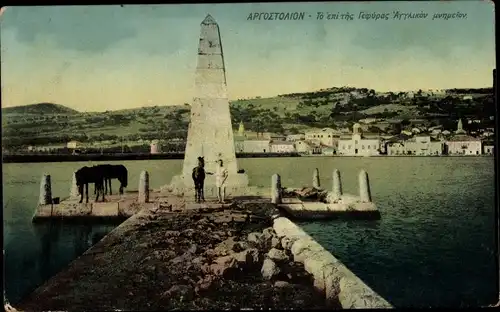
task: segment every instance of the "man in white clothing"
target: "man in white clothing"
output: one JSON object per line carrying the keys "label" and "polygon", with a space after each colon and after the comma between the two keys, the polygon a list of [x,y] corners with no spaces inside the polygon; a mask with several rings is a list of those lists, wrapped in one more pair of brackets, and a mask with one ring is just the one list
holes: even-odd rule
{"label": "man in white clothing", "polygon": [[225,191],[226,185],[225,183],[227,179],[228,173],[227,169],[223,167],[223,162],[220,158],[218,161],[219,165],[217,168],[215,175],[216,175],[216,179],[217,195],[219,202],[220,203],[224,203],[225,195]]}

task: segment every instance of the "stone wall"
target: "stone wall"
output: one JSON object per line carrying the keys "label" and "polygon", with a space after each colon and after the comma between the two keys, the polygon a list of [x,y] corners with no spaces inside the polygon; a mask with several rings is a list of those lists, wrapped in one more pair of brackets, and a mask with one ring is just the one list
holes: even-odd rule
{"label": "stone wall", "polygon": [[290,250],[295,260],[304,264],[306,271],[314,276],[314,286],[324,293],[327,300],[332,300],[338,297],[343,309],[360,308],[393,308],[391,304],[375,292],[353,273],[342,263],[300,228],[288,219],[283,217],[275,218],[273,227],[278,237],[282,239],[282,244]]}

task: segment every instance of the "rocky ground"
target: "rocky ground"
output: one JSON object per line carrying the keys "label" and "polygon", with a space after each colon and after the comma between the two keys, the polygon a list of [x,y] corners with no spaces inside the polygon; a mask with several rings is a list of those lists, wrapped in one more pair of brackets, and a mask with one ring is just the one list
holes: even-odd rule
{"label": "rocky ground", "polygon": [[[143,216],[116,239],[103,240],[84,256],[88,259],[75,265],[65,273],[59,276],[57,284],[50,287],[41,294],[34,294],[19,308],[87,310],[155,310],[246,309],[327,309],[324,296],[313,289],[312,279],[300,263],[294,262],[287,248],[287,240],[277,238],[272,227],[271,215],[276,213],[272,204],[234,204],[228,209],[216,211],[195,211],[172,214],[171,209],[153,211]],[[329,309],[340,308],[340,304],[330,302]]]}
{"label": "rocky ground", "polygon": [[303,187],[301,188],[282,188],[282,196],[285,198],[297,198],[304,201],[311,201],[326,202],[328,195],[328,190],[317,189],[313,187]]}

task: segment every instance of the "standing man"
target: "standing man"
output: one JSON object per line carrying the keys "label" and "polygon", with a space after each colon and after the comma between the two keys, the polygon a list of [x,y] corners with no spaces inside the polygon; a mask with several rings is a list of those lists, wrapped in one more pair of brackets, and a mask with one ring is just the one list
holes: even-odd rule
{"label": "standing man", "polygon": [[219,165],[217,168],[215,175],[216,175],[216,179],[217,195],[219,202],[220,203],[225,203],[225,191],[226,185],[225,183],[227,179],[228,174],[228,170],[227,169],[223,167],[223,163],[222,158],[218,160]]}
{"label": "standing man", "polygon": [[[204,196],[204,183],[205,177],[204,162],[204,158],[202,157],[198,157],[198,166],[194,168],[193,167],[192,178],[194,182],[195,190],[195,202],[200,203],[201,201],[205,201]],[[207,173],[210,174],[212,173]]]}

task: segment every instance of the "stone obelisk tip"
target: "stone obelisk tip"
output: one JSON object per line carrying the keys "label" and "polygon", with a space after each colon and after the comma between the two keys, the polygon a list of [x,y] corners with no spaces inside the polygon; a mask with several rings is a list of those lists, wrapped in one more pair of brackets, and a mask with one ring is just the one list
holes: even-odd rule
{"label": "stone obelisk tip", "polygon": [[213,17],[209,14],[207,14],[207,15],[203,21],[202,24],[209,25],[209,24],[213,24],[217,25],[217,23]]}

